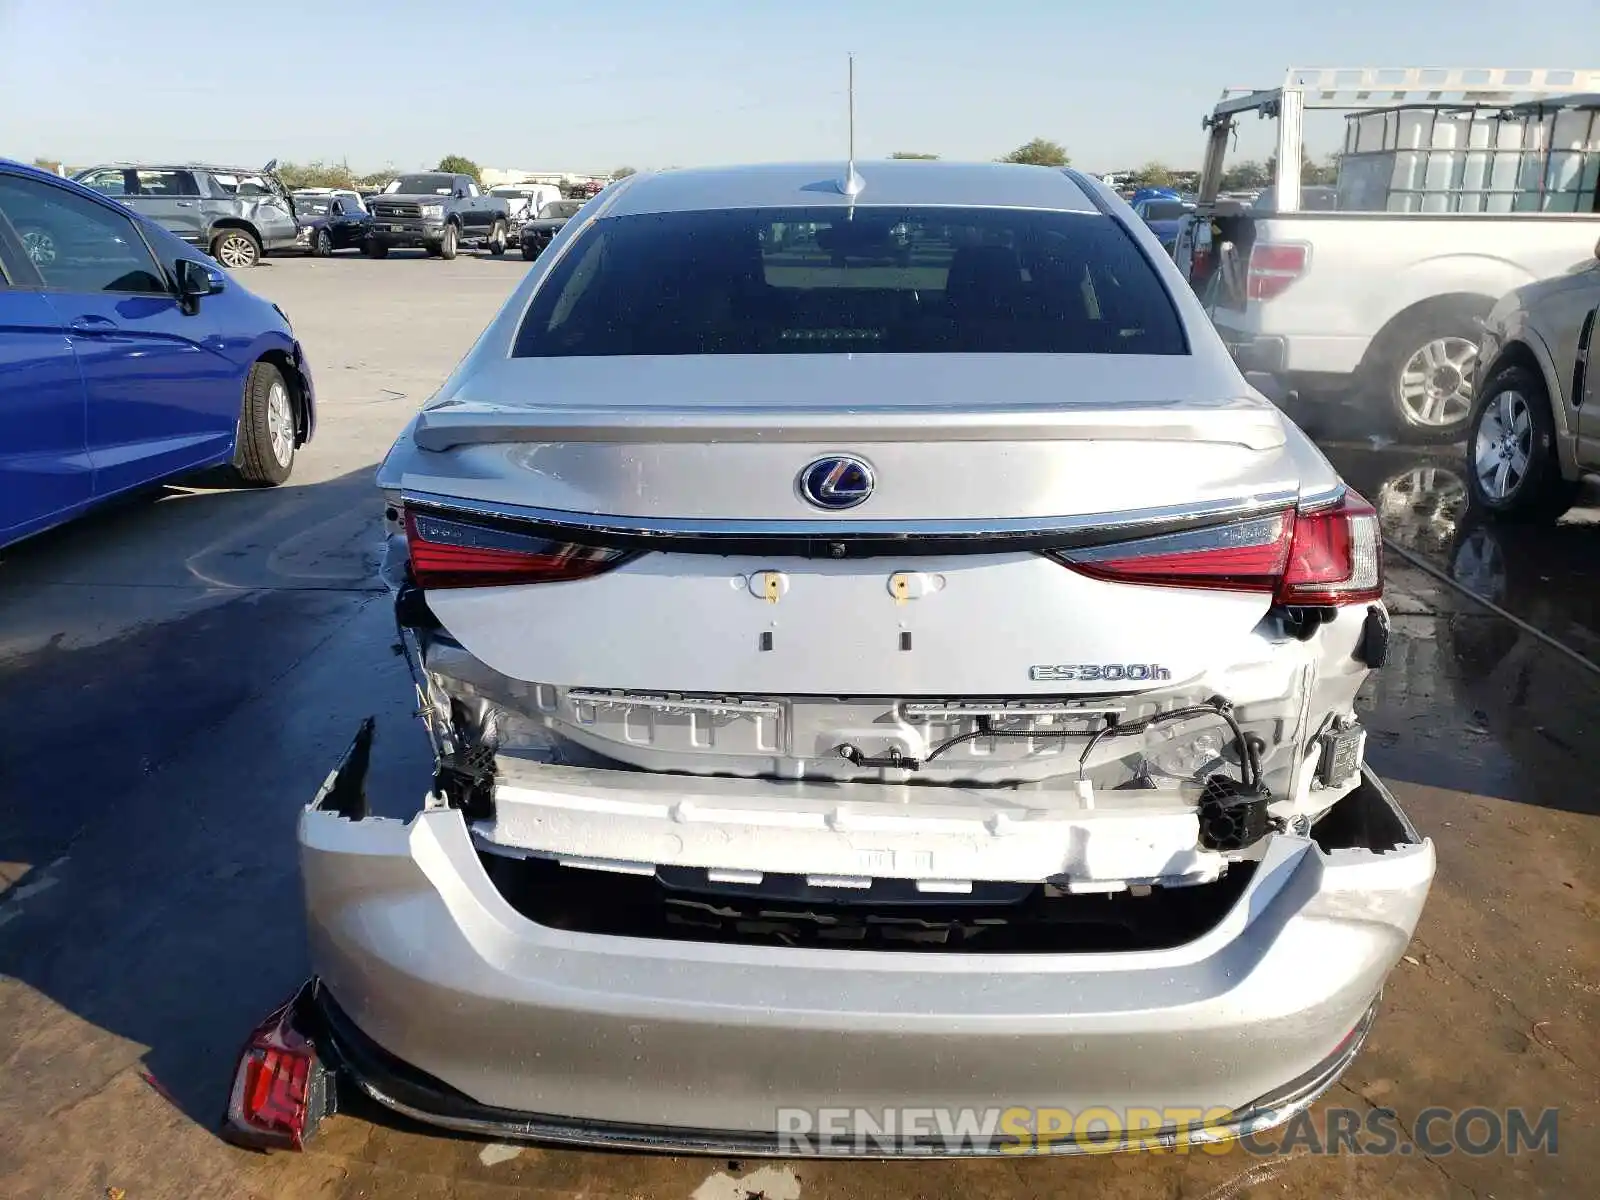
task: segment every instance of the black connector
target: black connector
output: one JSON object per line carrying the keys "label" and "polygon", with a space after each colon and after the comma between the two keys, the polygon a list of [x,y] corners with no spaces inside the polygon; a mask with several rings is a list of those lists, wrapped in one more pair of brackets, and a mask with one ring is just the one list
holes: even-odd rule
{"label": "black connector", "polygon": [[495,747],[479,743],[466,750],[450,753],[440,759],[435,775],[435,789],[469,821],[493,819],[493,795],[495,772]]}
{"label": "black connector", "polygon": [[1381,668],[1387,661],[1390,638],[1390,624],[1384,610],[1375,604],[1368,608],[1363,624],[1361,636],[1353,655],[1354,659],[1371,669]]}
{"label": "black connector", "polygon": [[1271,819],[1268,812],[1271,796],[1265,787],[1247,785],[1221,775],[1214,775],[1207,779],[1198,806],[1200,843],[1203,848],[1224,852],[1240,850],[1258,841],[1271,830]]}
{"label": "black connector", "polygon": [[857,747],[851,744],[842,744],[836,748],[839,755],[857,767],[901,769],[915,771],[922,765],[921,760],[901,754],[897,747],[891,746],[886,755],[872,756],[866,755]]}

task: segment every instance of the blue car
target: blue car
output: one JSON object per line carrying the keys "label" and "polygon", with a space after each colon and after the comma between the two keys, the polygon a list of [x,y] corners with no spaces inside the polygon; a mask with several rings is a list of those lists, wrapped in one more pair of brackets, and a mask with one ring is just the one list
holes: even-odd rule
{"label": "blue car", "polygon": [[100,501],[204,469],[229,466],[242,485],[274,486],[289,478],[297,449],[309,441],[315,426],[314,386],[300,346],[283,311],[235,283],[207,255],[113,201],[76,183],[0,158],[0,547],[67,520]]}
{"label": "blue car", "polygon": [[1134,211],[1146,224],[1170,254],[1184,218],[1195,211],[1195,205],[1179,198],[1176,194],[1164,195],[1158,194],[1135,200],[1132,205]]}

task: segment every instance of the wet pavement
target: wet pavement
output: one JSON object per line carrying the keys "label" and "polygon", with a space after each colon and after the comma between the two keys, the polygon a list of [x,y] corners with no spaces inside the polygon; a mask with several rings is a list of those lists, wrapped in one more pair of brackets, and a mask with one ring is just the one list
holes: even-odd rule
{"label": "wet pavement", "polygon": [[1600,667],[1600,490],[1590,485],[1575,508],[1554,526],[1500,524],[1484,519],[1468,505],[1464,450],[1458,446],[1421,451],[1394,446],[1377,448],[1344,442],[1327,442],[1323,448],[1343,476],[1378,508],[1391,551],[1421,569],[1435,571],[1459,587],[1541,630],[1563,646]]}
{"label": "wet pavement", "polygon": [[1593,932],[1600,913],[1600,672],[1600,512],[1582,508],[1551,530],[1485,526],[1465,512],[1460,449],[1425,452],[1330,442],[1329,456],[1379,509],[1396,551],[1390,558],[1393,658],[1362,696],[1370,758],[1439,853],[1439,878],[1408,958],[1395,972],[1369,1046],[1321,1106],[1393,1107],[1409,1125],[1426,1106],[1561,1107],[1559,1154],[1421,1156],[1190,1154],[1038,1161],[771,1164],[502,1147],[417,1129],[365,1110],[332,1118],[308,1154],[261,1156],[225,1147],[213,1134],[241,1037],[306,972],[293,835],[296,816],[364,715],[379,717],[371,795],[400,808],[419,799],[429,764],[376,580],[371,468],[413,406],[443,376],[521,273],[520,264],[467,258],[449,264],[398,257],[387,261],[283,261],[250,274],[249,285],[283,304],[308,342],[323,394],[322,431],[289,487],[270,492],[166,490],[0,556],[0,995],[0,1197],[455,1197],[561,1196],[795,1200],[800,1197],[1105,1195],[1118,1197],[1569,1196],[1589,1194],[1600,1163],[1600,950]]}

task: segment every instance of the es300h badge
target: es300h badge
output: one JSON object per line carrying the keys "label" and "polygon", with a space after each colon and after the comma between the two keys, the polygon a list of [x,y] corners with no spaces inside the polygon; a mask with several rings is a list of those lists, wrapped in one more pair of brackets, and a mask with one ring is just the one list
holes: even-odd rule
{"label": "es300h badge", "polygon": [[1077,681],[1086,682],[1157,681],[1171,680],[1171,670],[1157,664],[1100,664],[1033,665],[1029,670],[1030,680],[1037,682]]}

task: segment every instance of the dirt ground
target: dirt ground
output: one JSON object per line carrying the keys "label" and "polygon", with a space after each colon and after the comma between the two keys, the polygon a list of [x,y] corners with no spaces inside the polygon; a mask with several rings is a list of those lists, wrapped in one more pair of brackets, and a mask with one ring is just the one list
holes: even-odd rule
{"label": "dirt ground", "polygon": [[[391,653],[392,623],[376,580],[372,468],[412,410],[445,375],[525,269],[521,261],[464,257],[449,264],[396,253],[390,260],[272,260],[244,281],[285,308],[308,347],[321,393],[321,428],[290,486],[267,493],[172,488],[1,555],[0,562],[0,946],[0,1198],[20,1200],[584,1197],[785,1200],[834,1198],[1087,1196],[1244,1200],[1251,1197],[1573,1197],[1592,1193],[1600,1164],[1600,819],[1600,675],[1594,670],[1600,529],[1591,510],[1556,530],[1512,538],[1462,520],[1451,458],[1357,445],[1332,448],[1340,467],[1381,507],[1389,534],[1421,564],[1391,558],[1394,654],[1363,700],[1372,761],[1439,854],[1438,878],[1413,946],[1393,977],[1367,1048],[1316,1110],[1392,1108],[1409,1131],[1427,1108],[1559,1109],[1557,1152],[1325,1154],[1306,1144],[1265,1158],[1244,1151],[942,1162],[741,1161],[520,1148],[440,1135],[364,1109],[331,1118],[306,1154],[261,1156],[224,1146],[214,1134],[240,1039],[305,974],[293,822],[363,715],[377,713],[384,732],[372,792],[410,798],[428,757],[409,716],[404,667]],[[1456,578],[1516,620],[1479,606],[1442,578]]]}

